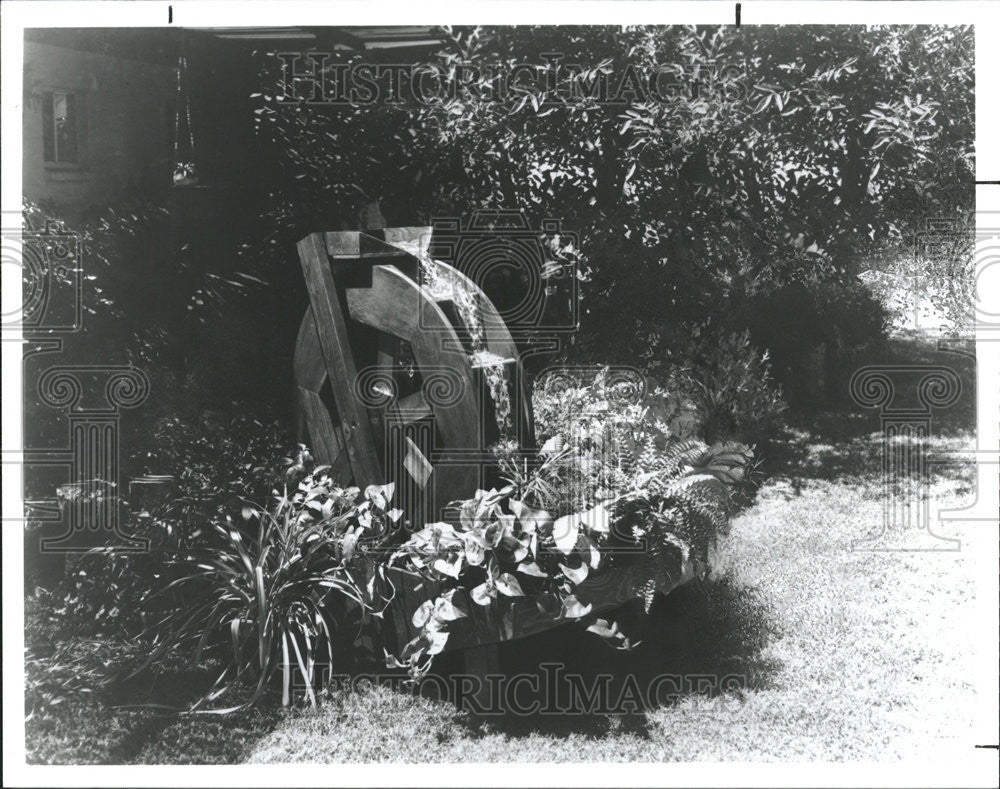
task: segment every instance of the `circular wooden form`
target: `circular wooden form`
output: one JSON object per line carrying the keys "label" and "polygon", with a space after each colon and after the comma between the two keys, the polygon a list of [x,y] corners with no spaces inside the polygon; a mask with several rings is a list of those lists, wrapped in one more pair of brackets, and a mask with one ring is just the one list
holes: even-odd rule
{"label": "circular wooden form", "polygon": [[[514,382],[511,407],[513,423],[522,442],[531,442],[531,409],[517,347],[496,308],[476,284],[452,266],[436,260],[435,264],[439,280],[433,293],[403,269],[416,270],[417,259],[400,248],[383,244],[394,251],[352,261],[340,271],[364,272],[370,266],[370,282],[342,288],[345,317],[394,339],[409,342],[415,364],[425,383],[422,391],[398,401],[389,396],[387,403],[366,402],[357,382],[350,382],[352,392],[371,417],[375,441],[385,441],[386,421],[430,416],[442,443],[433,454],[434,495],[440,507],[452,500],[471,497],[482,481],[482,468],[489,456],[485,454],[487,429],[479,380],[460,335],[471,327],[453,325],[452,320],[460,311],[448,307],[457,298],[473,298],[482,321],[482,343],[490,355],[505,361]],[[301,323],[293,359],[299,410],[308,433],[310,446],[318,461],[330,464],[340,478],[354,477],[346,446],[349,430],[329,409],[320,394],[330,379],[313,308],[308,308]],[[379,359],[385,375],[393,376],[393,358],[380,353]],[[354,480],[359,486],[386,480]]]}

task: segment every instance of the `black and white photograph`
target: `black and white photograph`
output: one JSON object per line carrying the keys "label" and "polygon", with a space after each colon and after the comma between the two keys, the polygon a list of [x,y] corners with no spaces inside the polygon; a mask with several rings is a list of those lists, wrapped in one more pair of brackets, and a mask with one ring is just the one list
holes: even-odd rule
{"label": "black and white photograph", "polygon": [[996,786],[998,755],[998,482],[1000,463],[1000,116],[996,111],[1000,14],[998,3],[662,2],[352,3],[4,2],[3,15],[3,470],[4,784],[9,785],[515,785]]}

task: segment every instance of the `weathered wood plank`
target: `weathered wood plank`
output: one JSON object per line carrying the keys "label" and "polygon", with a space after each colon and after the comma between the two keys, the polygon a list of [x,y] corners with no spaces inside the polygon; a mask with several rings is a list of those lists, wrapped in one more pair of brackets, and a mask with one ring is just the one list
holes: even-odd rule
{"label": "weathered wood plank", "polygon": [[411,619],[412,615],[420,603],[419,601],[411,610],[407,601],[407,586],[412,586],[413,580],[411,576],[395,568],[389,568],[387,574],[388,580],[387,589],[382,593],[387,596],[391,594],[390,604],[382,616],[391,627],[391,632],[383,632],[383,638],[388,642],[387,645],[398,657],[402,651],[403,647],[412,639],[415,634]]}
{"label": "weathered wood plank", "polygon": [[[380,379],[393,380],[399,351],[399,340],[390,334],[379,331],[377,341],[377,349],[376,366]],[[388,455],[388,449],[386,442],[387,435],[385,423],[388,406],[384,405],[375,405],[368,408],[372,430],[384,469]]]}
{"label": "weathered wood plank", "polygon": [[352,319],[391,334],[409,342],[420,329],[420,294],[418,289],[394,267],[376,266],[372,272],[371,287],[347,288],[345,292],[349,314]]}
{"label": "weathered wood plank", "polygon": [[[416,280],[420,261],[410,250],[387,243],[384,239],[386,232],[395,230],[406,231],[407,228],[381,230],[332,232],[325,234],[326,247],[332,263],[334,274],[342,286],[355,287],[368,285],[372,265],[394,265],[411,278]],[[401,243],[418,243],[409,241],[409,233],[389,233]]]}
{"label": "weathered wood plank", "polygon": [[434,415],[437,428],[447,449],[473,450],[466,466],[451,465],[439,469],[435,458],[434,504],[438,512],[452,500],[470,495],[479,481],[481,457],[474,454],[483,450],[483,428],[477,392],[468,358],[464,353],[450,349],[460,347],[456,333],[448,319],[423,288],[394,267],[377,265],[373,268],[371,288],[350,288],[346,290],[349,313],[353,319],[410,341],[416,363],[424,379],[425,389],[424,396]]}
{"label": "weathered wood plank", "polygon": [[310,307],[306,312],[300,325],[294,353],[293,367],[296,383],[301,387],[319,393],[327,377],[327,371],[317,333],[314,315]]}
{"label": "weathered wood plank", "polygon": [[433,230],[431,226],[406,226],[408,227],[384,228],[381,232],[381,238],[388,244],[393,245],[401,243],[408,244],[416,243],[425,254],[429,246]]}
{"label": "weathered wood plank", "polygon": [[[473,688],[473,696],[480,709],[488,710],[499,705],[499,700],[492,698],[492,691],[489,677],[500,675],[499,651],[497,642],[468,647],[463,653],[464,671],[467,675],[477,678],[480,683]],[[455,704],[461,704],[462,700],[459,696]]]}
{"label": "weathered wood plank", "polygon": [[371,259],[386,262],[391,259],[398,258],[402,259],[409,255],[406,251],[386,244],[378,236],[382,231],[373,230],[371,231],[333,231],[323,234],[329,258],[339,261],[354,261],[359,262]]}
{"label": "weathered wood plank", "polygon": [[333,423],[328,410],[317,393],[298,386],[299,404],[310,428],[309,435],[310,441],[306,442],[318,464],[327,464],[331,466],[331,475],[338,479],[349,479],[351,474],[350,462],[339,430]]}
{"label": "weathered wood plank", "polygon": [[418,391],[399,400],[389,409],[388,419],[400,424],[408,424],[421,419],[432,417],[434,413],[422,392]]}
{"label": "weathered wood plank", "polygon": [[366,410],[355,396],[354,388],[357,372],[350,347],[346,325],[321,234],[314,234],[300,240],[298,249],[322,352],[330,381],[355,482],[364,485],[380,480],[383,475]]}
{"label": "weathered wood plank", "polygon": [[402,464],[404,469],[420,490],[424,490],[434,471],[433,466],[423,453],[420,448],[409,436],[405,436],[405,449]]}
{"label": "weathered wood plank", "polygon": [[308,309],[300,326],[294,357],[294,374],[297,386],[296,415],[296,430],[298,440],[308,445],[319,463],[330,465],[334,475],[346,480],[351,478],[351,467],[339,427],[335,425],[327,408],[319,395],[327,378],[326,364],[323,358],[312,310]]}

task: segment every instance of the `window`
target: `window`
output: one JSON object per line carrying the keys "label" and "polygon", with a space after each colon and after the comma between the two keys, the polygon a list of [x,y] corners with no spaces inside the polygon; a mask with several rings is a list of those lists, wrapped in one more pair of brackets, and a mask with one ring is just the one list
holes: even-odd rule
{"label": "window", "polygon": [[43,94],[43,142],[44,158],[46,162],[76,164],[80,163],[81,113],[80,102],[76,93],[53,91]]}

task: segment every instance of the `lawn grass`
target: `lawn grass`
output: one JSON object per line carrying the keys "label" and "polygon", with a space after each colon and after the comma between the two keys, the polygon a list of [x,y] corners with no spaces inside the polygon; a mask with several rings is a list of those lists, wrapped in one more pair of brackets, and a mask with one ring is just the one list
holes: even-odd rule
{"label": "lawn grass", "polygon": [[[978,641],[967,613],[975,602],[970,567],[976,551],[996,551],[996,541],[982,529],[962,532],[963,550],[955,553],[879,553],[851,551],[851,542],[881,530],[881,486],[875,478],[853,482],[807,481],[796,491],[782,479],[766,485],[757,504],[736,519],[731,534],[719,551],[717,570],[730,584],[750,589],[766,622],[743,621],[768,632],[762,648],[716,656],[701,668],[711,674],[723,656],[747,677],[744,689],[712,699],[692,694],[673,705],[629,715],[494,720],[457,713],[450,704],[411,697],[387,688],[337,695],[320,709],[299,711],[283,721],[248,753],[248,762],[463,761],[890,760],[972,748],[975,706],[994,702],[976,694],[975,655],[966,648]],[[957,500],[961,481],[939,482],[935,494]],[[601,661],[602,644],[574,639],[574,645],[591,651],[588,659]],[[730,639],[737,645],[748,646],[746,638]],[[721,622],[702,620],[709,630]]]}
{"label": "lawn grass", "polygon": [[[563,629],[501,651],[501,668],[510,673],[553,658],[584,675],[661,672],[743,676],[740,688],[713,698],[691,692],[672,705],[619,715],[480,718],[457,712],[448,704],[407,696],[387,688],[337,695],[321,709],[300,711],[282,722],[249,752],[248,761],[273,762],[355,761],[478,762],[506,761],[885,760],[970,753],[973,744],[995,738],[995,732],[974,729],[977,715],[995,708],[995,699],[978,691],[974,645],[985,645],[971,611],[980,603],[972,580],[978,560],[996,563],[997,545],[992,529],[967,526],[936,531],[962,540],[961,551],[875,552],[854,547],[944,547],[920,529],[885,528],[878,415],[850,405],[801,419],[772,448],[765,467],[768,477],[753,506],[736,518],[714,561],[714,582],[678,591],[655,609],[649,641],[631,657],[607,652],[595,639]],[[958,370],[966,387],[958,403],[935,417],[927,451],[963,450],[973,446],[974,367],[971,362],[909,337],[892,344],[865,362],[943,364]],[[969,469],[934,468],[929,499],[939,506],[962,506],[974,496]]]}
{"label": "lawn grass", "polygon": [[[996,733],[974,729],[976,714],[995,709],[995,697],[985,692],[975,647],[992,648],[969,613],[983,603],[972,580],[980,561],[996,566],[997,544],[993,529],[958,525],[938,532],[962,539],[960,551],[905,552],[853,550],[858,541],[871,540],[869,547],[929,546],[921,529],[883,531],[884,491],[879,471],[881,445],[874,413],[842,411],[801,420],[775,446],[767,464],[768,478],[753,505],[734,519],[731,533],[719,544],[711,580],[683,588],[657,604],[638,648],[629,654],[612,650],[592,636],[566,626],[501,648],[502,672],[537,672],[540,661],[557,661],[589,682],[604,672],[614,675],[616,688],[629,673],[644,680],[659,674],[739,678],[732,689],[716,694],[685,691],[674,703],[612,714],[475,716],[451,704],[385,687],[332,691],[318,709],[266,710],[223,717],[157,715],[149,711],[115,709],[100,699],[73,698],[57,709],[47,709],[28,721],[28,761],[59,763],[102,762],[407,762],[752,760],[885,760],[969,753],[973,743],[989,742]],[[934,473],[930,499],[940,506],[960,506],[975,496],[967,469],[942,467]],[[927,444],[936,451],[968,448],[975,442],[967,422],[969,389],[958,406],[963,416],[934,422],[945,429]],[[445,655],[436,668],[445,674],[458,669],[455,657]]]}

